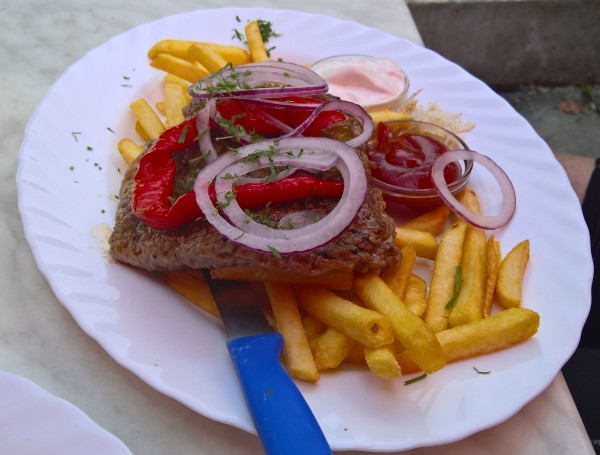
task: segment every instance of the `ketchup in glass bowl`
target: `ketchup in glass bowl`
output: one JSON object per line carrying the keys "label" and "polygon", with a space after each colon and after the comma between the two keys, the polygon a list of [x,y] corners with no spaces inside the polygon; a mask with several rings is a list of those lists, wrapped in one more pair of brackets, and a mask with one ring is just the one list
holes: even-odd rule
{"label": "ketchup in glass bowl", "polygon": [[[414,210],[431,208],[443,202],[435,190],[431,175],[432,164],[438,156],[449,150],[469,148],[457,135],[446,129],[430,123],[411,120],[402,120],[377,124],[374,134],[368,145],[368,155],[373,165],[371,180],[372,184],[381,190],[388,205]],[[463,190],[469,179],[473,164],[470,160],[449,163],[444,170],[444,178],[451,192],[455,194]]]}

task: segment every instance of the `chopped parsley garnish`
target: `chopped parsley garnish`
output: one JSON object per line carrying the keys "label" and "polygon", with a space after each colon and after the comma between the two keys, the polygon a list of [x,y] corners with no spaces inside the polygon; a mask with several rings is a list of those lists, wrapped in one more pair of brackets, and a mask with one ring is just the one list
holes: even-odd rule
{"label": "chopped parsley garnish", "polygon": [[220,209],[224,208],[229,206],[230,204],[236,197],[235,193],[231,192],[233,191],[228,191],[222,196],[226,199],[224,200],[218,201],[216,205]]}
{"label": "chopped parsley garnish", "polygon": [[404,382],[405,386],[409,385],[422,380],[426,378],[428,374],[424,373],[423,374],[419,376],[406,381]]}
{"label": "chopped parsley garnish", "polygon": [[475,367],[472,368],[479,374],[486,375],[491,373],[491,371],[481,371],[479,370]]}
{"label": "chopped parsley garnish", "polygon": [[277,250],[277,249],[269,245],[267,245],[267,246],[271,252],[276,258],[281,259],[281,255]]}
{"label": "chopped parsley garnish", "polygon": [[92,147],[88,145],[86,148],[88,151],[93,151],[93,148]]}
{"label": "chopped parsley garnish", "polygon": [[446,310],[450,310],[455,303],[457,299],[460,292],[461,286],[461,267],[459,264],[455,269],[455,291],[453,296],[452,297],[444,307]]}
{"label": "chopped parsley garnish", "polygon": [[189,124],[185,124],[178,139],[178,143],[181,144],[185,142],[186,137],[188,129]]}
{"label": "chopped parsley garnish", "polygon": [[76,132],[75,131],[71,132],[71,133],[75,140],[75,142],[78,142],[78,138],[77,135],[81,135],[83,133],[81,132]]}
{"label": "chopped parsley garnish", "polygon": [[109,127],[106,127],[107,130],[112,133],[115,133],[115,131]]}

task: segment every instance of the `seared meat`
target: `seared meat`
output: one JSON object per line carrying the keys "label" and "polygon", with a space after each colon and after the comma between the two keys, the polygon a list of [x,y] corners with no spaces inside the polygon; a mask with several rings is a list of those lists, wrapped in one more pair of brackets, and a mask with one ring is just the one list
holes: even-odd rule
{"label": "seared meat", "polygon": [[[394,224],[385,211],[385,206],[379,190],[369,189],[365,202],[355,220],[338,238],[312,251],[285,255],[279,258],[270,253],[255,251],[233,242],[220,234],[203,218],[177,228],[161,230],[148,227],[135,216],[131,208],[132,181],[138,166],[136,161],[128,170],[123,180],[114,230],[109,241],[111,255],[117,260],[152,271],[162,270],[216,268],[237,265],[251,265],[259,268],[284,270],[300,274],[318,274],[341,269],[362,272],[372,269],[379,269],[398,260],[398,251],[394,244]],[[322,201],[314,201],[314,208],[318,209]]]}

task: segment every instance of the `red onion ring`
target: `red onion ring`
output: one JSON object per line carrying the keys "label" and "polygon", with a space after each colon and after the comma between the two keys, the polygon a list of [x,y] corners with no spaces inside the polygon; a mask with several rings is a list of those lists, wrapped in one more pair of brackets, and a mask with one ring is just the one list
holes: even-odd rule
{"label": "red onion ring", "polygon": [[[367,189],[367,181],[363,164],[355,150],[342,142],[325,138],[286,138],[256,142],[237,149],[235,153],[224,154],[201,170],[196,178],[194,186],[197,202],[203,213],[207,214],[206,219],[223,235],[232,241],[256,250],[280,254],[308,251],[324,244],[336,237],[351,223],[362,205]],[[289,230],[274,229],[256,222],[241,209],[235,200],[223,200],[224,195],[232,193],[233,185],[230,175],[242,175],[241,169],[245,168],[244,172],[251,172],[260,167],[267,167],[273,164],[267,159],[257,162],[245,163],[244,158],[259,151],[272,149],[273,147],[281,152],[277,157],[277,164],[282,163],[291,164],[298,168],[312,167],[322,160],[333,162],[344,179],[344,189],[341,199],[328,215],[311,225]],[[221,204],[219,209],[211,200],[208,189],[214,179],[216,196]],[[235,173],[230,172],[235,168]]]}
{"label": "red onion ring", "polygon": [[236,96],[241,97],[264,97],[276,95],[315,95],[327,93],[328,89],[326,81],[313,71],[301,65],[285,62],[270,62],[258,62],[235,66],[227,66],[215,73],[210,75],[191,85],[188,91],[191,96],[197,98],[208,98]]}
{"label": "red onion ring", "polygon": [[[442,154],[433,162],[431,174],[435,189],[442,199],[450,208],[455,213],[471,225],[486,230],[498,229],[508,223],[516,211],[516,195],[513,184],[506,173],[490,158],[472,150],[450,150]],[[494,216],[488,216],[475,213],[459,202],[449,190],[444,177],[444,169],[448,164],[462,160],[471,160],[486,167],[497,181],[503,196],[502,206],[498,214]]]}

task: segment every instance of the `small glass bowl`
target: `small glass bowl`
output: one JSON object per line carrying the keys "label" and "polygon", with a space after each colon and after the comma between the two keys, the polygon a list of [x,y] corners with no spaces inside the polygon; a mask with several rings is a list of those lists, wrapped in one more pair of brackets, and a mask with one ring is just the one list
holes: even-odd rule
{"label": "small glass bowl", "polygon": [[[434,208],[444,203],[434,188],[426,189],[405,188],[387,183],[372,177],[370,182],[382,191],[384,199],[390,209],[417,211]],[[397,121],[384,122],[396,135],[411,134],[420,134],[431,137],[445,145],[449,150],[458,149],[468,149],[467,145],[462,139],[452,132],[435,124],[413,120],[401,120]],[[458,179],[447,185],[452,193],[456,194],[466,188],[474,164],[470,159],[457,162],[460,168],[460,175]],[[369,147],[374,147],[375,135],[371,140]]]}
{"label": "small glass bowl", "polygon": [[[318,60],[309,67],[330,83],[330,93],[334,95],[360,105],[369,112],[386,109],[393,110],[400,108],[407,98],[410,83],[407,75],[398,64],[389,58],[355,54],[346,54],[333,56]],[[358,68],[374,70],[374,75],[379,78],[381,83],[387,87],[393,86],[391,78],[395,77],[389,74],[394,72],[402,82],[398,82],[399,88],[386,98],[377,102],[371,102],[363,97],[359,90],[353,89],[345,96],[331,88],[334,84],[331,79],[334,73],[332,68],[345,68],[350,71],[356,71],[352,81],[355,87],[359,87],[362,81],[364,88],[370,82],[364,74],[360,74]]]}

